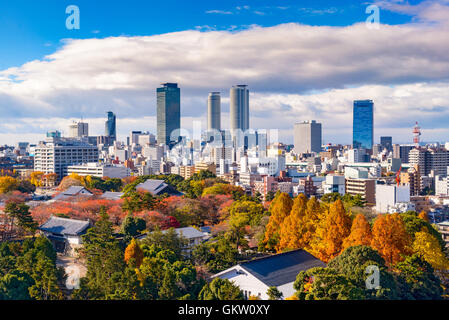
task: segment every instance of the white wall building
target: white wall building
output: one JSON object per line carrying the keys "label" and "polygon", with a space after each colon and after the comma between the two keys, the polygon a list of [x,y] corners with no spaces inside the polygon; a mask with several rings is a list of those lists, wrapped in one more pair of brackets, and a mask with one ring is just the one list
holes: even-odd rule
{"label": "white wall building", "polygon": [[244,262],[230,268],[212,276],[213,278],[217,277],[233,281],[243,292],[246,299],[250,296],[256,296],[263,300],[268,300],[267,290],[271,286],[275,286],[283,295],[283,299],[290,297],[296,292],[293,286],[296,277],[300,271],[305,271],[311,268],[318,267],[325,267],[324,263],[307,252],[300,249],[253,260],[252,261]]}
{"label": "white wall building", "polygon": [[405,212],[409,210],[414,210],[414,206],[410,201],[410,186],[408,185],[401,186],[393,185],[388,185],[376,184],[376,211],[379,213],[386,213]]}
{"label": "white wall building", "polygon": [[83,176],[89,176],[87,175],[103,178],[101,177],[118,178],[123,178],[127,177],[131,175],[130,169],[123,166],[112,165],[108,164],[96,163],[85,163],[87,164],[76,165],[72,165],[67,167],[68,174],[74,173]]}
{"label": "white wall building", "polygon": [[69,173],[67,172],[68,166],[78,164],[93,162],[98,162],[99,155],[98,148],[95,146],[87,144],[85,141],[77,139],[63,138],[49,138],[48,140],[40,142],[38,146],[35,147],[34,170],[44,172],[45,174],[52,173],[56,173],[58,176],[58,180],[60,180]]}
{"label": "white wall building", "polygon": [[334,175],[327,175],[325,181],[323,181],[322,186],[324,194],[337,192],[342,195],[346,194],[345,193],[345,178],[344,176]]}

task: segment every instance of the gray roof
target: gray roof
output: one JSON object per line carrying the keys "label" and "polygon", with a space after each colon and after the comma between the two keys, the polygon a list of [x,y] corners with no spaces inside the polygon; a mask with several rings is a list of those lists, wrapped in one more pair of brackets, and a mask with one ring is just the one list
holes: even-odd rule
{"label": "gray roof", "polygon": [[315,257],[309,253],[301,249],[297,249],[289,252],[274,255],[245,262],[240,264],[241,267],[249,272],[268,286],[279,286],[296,281],[297,274],[301,271],[305,271],[311,268],[318,267],[326,267],[325,263]]}
{"label": "gray roof", "polygon": [[123,194],[122,192],[114,192],[106,191],[108,192],[105,192],[99,197],[103,199],[114,200],[119,200]]}
{"label": "gray roof", "polygon": [[[70,198],[74,198],[74,197],[82,195],[83,196],[90,196],[94,194],[82,186],[72,186],[67,189],[68,190],[63,191],[59,194],[54,197],[54,200],[60,200]],[[83,194],[79,194],[82,192],[87,192]]]}
{"label": "gray roof", "polygon": [[[187,239],[191,239],[196,238],[203,237],[205,236],[203,232],[199,231],[196,229],[192,227],[185,227],[181,228],[176,228],[174,229],[178,236],[181,236]],[[146,233],[136,237],[139,239],[143,239],[147,237],[147,235]],[[168,229],[161,231],[164,233],[168,231],[170,229]]]}
{"label": "gray roof", "polygon": [[196,229],[192,227],[185,227],[183,228],[176,228],[175,230],[178,235],[188,239],[196,238],[200,237],[204,237],[204,236],[203,232],[199,231]]}
{"label": "gray roof", "polygon": [[81,186],[71,186],[66,190],[62,192],[62,194],[72,196],[78,195],[81,191],[85,190],[89,192],[89,193],[91,192]]}
{"label": "gray roof", "polygon": [[79,235],[83,233],[90,225],[90,221],[84,221],[71,219],[52,216],[48,221],[41,225],[39,229],[43,231],[52,233],[56,234],[67,235]]}
{"label": "gray roof", "polygon": [[164,189],[168,187],[168,183],[167,185],[163,180],[157,180],[149,179],[144,182],[136,186],[136,190],[139,189],[144,189],[144,190],[149,192],[154,195],[157,195],[161,193]]}

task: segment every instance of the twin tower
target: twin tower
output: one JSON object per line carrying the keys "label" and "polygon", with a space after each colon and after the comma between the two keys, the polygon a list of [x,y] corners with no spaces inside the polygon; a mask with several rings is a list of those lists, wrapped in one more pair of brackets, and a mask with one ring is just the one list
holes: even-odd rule
{"label": "twin tower", "polygon": [[[164,143],[167,145],[172,145],[178,141],[180,137],[180,89],[177,83],[163,83],[161,87],[157,89],[157,139],[158,143]],[[246,85],[238,85],[231,88],[230,93],[230,128],[232,132],[240,130],[244,133],[249,127],[249,92]],[[219,92],[210,92],[208,99],[208,130],[214,130],[221,131],[221,98]]]}
{"label": "twin tower", "polygon": [[[231,87],[230,91],[230,129],[234,130],[241,129],[243,132],[249,129],[249,91],[246,85],[239,85]],[[207,128],[209,130],[221,130],[221,99],[220,92],[211,92],[208,97]]]}

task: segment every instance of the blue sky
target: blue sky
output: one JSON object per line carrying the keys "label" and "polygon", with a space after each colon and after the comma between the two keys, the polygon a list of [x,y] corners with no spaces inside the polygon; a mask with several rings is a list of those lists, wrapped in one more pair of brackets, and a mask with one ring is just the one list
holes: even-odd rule
{"label": "blue sky", "polygon": [[[201,26],[209,26],[220,30],[234,27],[238,30],[249,25],[272,26],[284,23],[293,22],[310,25],[344,26],[365,21],[367,16],[365,10],[369,2],[348,0],[249,0],[245,1],[233,0],[220,1],[186,0],[157,1],[151,0],[129,0],[125,1],[109,0],[42,0],[36,1],[22,0],[0,1],[0,42],[7,45],[0,47],[0,69],[17,66],[34,59],[39,59],[55,51],[62,39],[71,38],[80,39],[126,35],[132,36],[161,34],[191,29]],[[67,15],[64,11],[68,5],[76,5],[80,8],[81,26],[80,30],[69,30],[64,26]],[[388,24],[400,24],[409,22],[412,16],[383,10],[381,14],[382,22]],[[408,1],[413,4],[420,1]]]}
{"label": "blue sky", "polygon": [[[250,91],[251,127],[255,129],[278,129],[282,141],[291,143],[294,122],[314,119],[323,123],[323,143],[352,143],[352,102],[358,99],[373,99],[375,104],[375,140],[384,135],[393,135],[393,142],[411,143],[411,130],[418,119],[422,128],[424,141],[449,141],[449,0],[374,0],[380,11],[380,27],[374,30],[364,23],[369,15],[364,11],[373,2],[342,0],[291,0],[161,1],[139,0],[118,1],[94,0],[17,0],[0,2],[0,140],[0,144],[28,141],[36,142],[44,137],[46,131],[55,129],[65,132],[72,121],[82,118],[87,121],[91,135],[103,135],[106,112],[111,110],[117,114],[118,135],[122,140],[132,130],[148,130],[154,133],[156,125],[156,106],[155,91],[161,82],[177,82],[181,88],[181,125],[188,130],[198,121],[205,126],[207,94],[211,91],[222,91],[222,128],[229,128],[229,88],[236,84],[248,84]],[[80,10],[80,30],[68,30],[65,25],[67,5],[77,5]]]}

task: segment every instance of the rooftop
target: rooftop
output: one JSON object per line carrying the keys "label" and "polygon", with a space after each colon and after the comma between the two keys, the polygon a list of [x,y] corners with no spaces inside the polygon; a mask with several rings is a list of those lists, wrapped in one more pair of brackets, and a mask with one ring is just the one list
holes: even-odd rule
{"label": "rooftop", "polygon": [[253,260],[239,264],[243,268],[268,286],[279,286],[296,281],[297,274],[301,271],[305,271],[311,268],[318,267],[326,267],[325,263],[315,257],[306,251],[301,249],[298,249],[287,252]]}
{"label": "rooftop", "polygon": [[43,231],[52,233],[56,234],[67,235],[79,235],[85,231],[90,225],[90,221],[84,221],[71,219],[52,216],[48,221],[41,225],[39,229]]}

